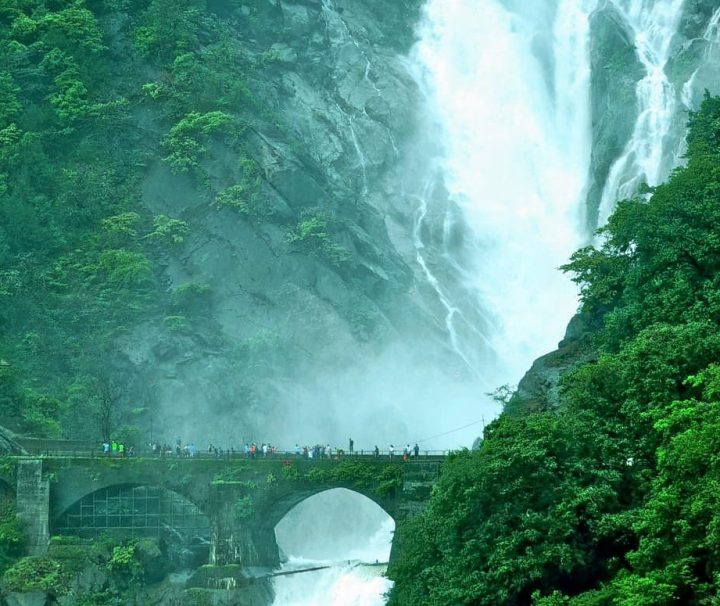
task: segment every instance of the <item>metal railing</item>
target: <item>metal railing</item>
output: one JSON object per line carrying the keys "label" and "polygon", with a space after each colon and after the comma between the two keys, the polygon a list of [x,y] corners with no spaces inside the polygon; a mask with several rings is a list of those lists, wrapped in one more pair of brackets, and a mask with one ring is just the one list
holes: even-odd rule
{"label": "metal railing", "polygon": [[420,450],[417,456],[412,452],[406,457],[405,453],[396,451],[391,455],[388,450],[378,452],[361,450],[352,452],[333,451],[331,456],[326,455],[310,457],[302,453],[298,454],[294,451],[277,451],[265,454],[258,452],[253,456],[242,451],[224,451],[216,453],[212,453],[205,451],[196,452],[192,455],[181,451],[179,455],[175,452],[154,453],[146,451],[132,453],[126,452],[122,454],[104,453],[101,448],[96,450],[56,449],[28,453],[25,457],[72,458],[94,458],[120,460],[126,459],[179,460],[305,460],[311,461],[348,460],[356,460],[371,461],[375,460],[410,461],[441,459],[456,451],[446,450]]}

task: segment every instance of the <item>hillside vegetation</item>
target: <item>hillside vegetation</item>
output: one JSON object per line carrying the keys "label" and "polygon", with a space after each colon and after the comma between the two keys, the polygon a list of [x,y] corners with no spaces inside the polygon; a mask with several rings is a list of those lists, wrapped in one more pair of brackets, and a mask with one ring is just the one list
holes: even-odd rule
{"label": "hillside vegetation", "polygon": [[[187,418],[230,418],[247,428],[264,424],[261,415],[279,400],[278,390],[303,379],[316,356],[335,356],[314,334],[338,334],[358,348],[391,332],[392,314],[399,296],[407,297],[411,273],[393,250],[380,215],[359,195],[362,173],[383,174],[393,147],[387,135],[393,109],[382,91],[395,82],[382,65],[410,43],[418,0],[402,1],[385,10],[380,2],[346,3],[344,13],[371,24],[381,12],[383,22],[368,33],[359,24],[348,29],[339,13],[316,2],[282,3],[262,0],[5,0],[0,3],[0,406],[4,424],[21,433],[99,440],[113,436],[141,444],[154,420],[174,414],[168,437],[180,433]],[[386,131],[370,151],[374,157],[361,167],[346,124]],[[363,49],[371,42],[385,51],[371,67]],[[222,429],[223,421],[204,429],[211,437]],[[364,103],[375,107],[376,122],[364,110]]]}
{"label": "hillside vegetation", "polygon": [[582,292],[582,311],[595,327],[585,338],[598,354],[592,362],[580,364],[562,377],[561,403],[557,409],[504,415],[488,426],[478,451],[457,453],[447,465],[425,514],[400,526],[396,536],[397,556],[388,573],[395,582],[390,605],[492,605],[583,606],[612,604],[621,606],[708,605],[720,601],[720,220],[720,98],[706,98],[699,112],[691,115],[686,167],[677,169],[666,183],[634,199],[622,201],[601,233],[602,246],[579,249],[563,269],[572,273]]}
{"label": "hillside vegetation", "polygon": [[[99,437],[96,425],[115,396],[108,384],[115,339],[145,317],[161,314],[179,323],[178,300],[197,293],[171,293],[162,279],[163,258],[189,235],[186,221],[165,215],[153,215],[141,203],[141,182],[145,167],[161,153],[174,170],[200,173],[198,162],[211,135],[222,128],[236,138],[241,131],[238,115],[253,108],[253,99],[243,78],[231,78],[233,53],[224,22],[192,0],[176,2],[9,0],[0,6],[0,282],[0,358],[0,404],[5,422],[18,430],[38,435],[72,434]],[[143,124],[142,116],[157,99],[155,123]]]}

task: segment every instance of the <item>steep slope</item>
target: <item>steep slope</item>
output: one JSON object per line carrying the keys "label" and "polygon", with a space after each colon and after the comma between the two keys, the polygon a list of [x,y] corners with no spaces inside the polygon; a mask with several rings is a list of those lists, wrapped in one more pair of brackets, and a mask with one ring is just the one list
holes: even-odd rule
{"label": "steep slope", "polygon": [[597,320],[584,331],[597,350],[597,358],[559,372],[561,376],[554,409],[502,415],[488,427],[477,451],[457,454],[446,467],[426,513],[400,527],[397,536],[397,558],[388,572],[396,582],[389,604],[533,604],[545,606],[600,604],[655,605],[681,603],[690,605],[711,603],[718,600],[717,496],[718,358],[720,353],[718,232],[720,156],[720,98],[707,97],[698,113],[691,116],[686,167],[676,170],[667,182],[653,189],[648,200],[638,198],[621,202],[603,231],[600,246],[579,249],[565,269],[573,273],[582,290],[582,311]]}
{"label": "steep slope", "polygon": [[430,357],[444,354],[441,321],[415,290],[412,258],[397,249],[411,250],[412,216],[390,200],[402,196],[397,159],[413,127],[416,88],[399,56],[409,46],[419,3],[317,2],[258,1],[241,3],[142,1],[61,3],[17,0],[2,5],[3,107],[2,273],[3,385],[14,427],[30,432],[87,436],[152,429],[168,440],[192,430],[194,439],[238,440],[262,428],[268,435],[285,436],[295,421],[287,416],[302,405],[315,415],[328,411],[327,385],[317,386],[317,377],[351,373],[349,383],[360,382],[360,367],[405,334],[407,367],[412,367],[414,339],[430,344]]}

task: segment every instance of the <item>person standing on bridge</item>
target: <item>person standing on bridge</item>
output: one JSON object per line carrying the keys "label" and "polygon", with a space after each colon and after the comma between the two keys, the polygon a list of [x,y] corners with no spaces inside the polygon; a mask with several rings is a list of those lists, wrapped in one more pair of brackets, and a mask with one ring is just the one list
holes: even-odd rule
{"label": "person standing on bridge", "polygon": [[389,458],[392,460],[394,453],[394,446],[392,443],[389,448]]}
{"label": "person standing on bridge", "polygon": [[374,457],[379,457],[379,447],[376,445],[375,444],[374,451]]}
{"label": "person standing on bridge", "polygon": [[348,447],[349,454],[353,454],[354,450],[354,442],[352,438],[349,438],[349,449]]}
{"label": "person standing on bridge", "polygon": [[417,443],[416,443],[413,449],[415,459],[416,458],[419,456],[419,447]]}

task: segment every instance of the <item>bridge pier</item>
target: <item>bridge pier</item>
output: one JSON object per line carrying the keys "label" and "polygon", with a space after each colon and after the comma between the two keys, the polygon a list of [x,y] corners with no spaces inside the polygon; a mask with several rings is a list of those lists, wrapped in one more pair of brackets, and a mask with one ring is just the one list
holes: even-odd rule
{"label": "bridge pier", "polygon": [[261,522],[261,516],[252,510],[252,501],[247,488],[241,485],[229,483],[212,486],[208,513],[211,524],[211,537],[210,564],[217,566],[236,564],[246,568],[251,567],[274,568],[279,565],[279,552],[275,537],[274,528],[266,528]]}
{"label": "bridge pier", "polygon": [[49,528],[50,496],[49,481],[43,477],[43,462],[39,459],[19,460],[17,468],[16,501],[18,515],[23,521],[28,550],[31,555],[44,555],[47,551],[50,537]]}

